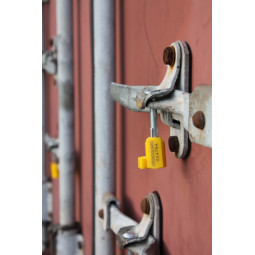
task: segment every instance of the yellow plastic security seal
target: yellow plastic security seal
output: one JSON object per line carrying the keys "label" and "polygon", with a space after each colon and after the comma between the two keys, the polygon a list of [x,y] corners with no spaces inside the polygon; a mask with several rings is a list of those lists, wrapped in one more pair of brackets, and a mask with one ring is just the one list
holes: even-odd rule
{"label": "yellow plastic security seal", "polygon": [[51,175],[52,179],[56,179],[59,178],[59,173],[58,164],[54,162],[52,162],[51,165]]}
{"label": "yellow plastic security seal", "polygon": [[148,137],[146,140],[145,144],[145,148],[146,156],[140,157],[138,159],[138,168],[143,169],[149,168],[152,169],[157,169],[166,167],[165,145],[165,144],[164,140],[160,137]]}

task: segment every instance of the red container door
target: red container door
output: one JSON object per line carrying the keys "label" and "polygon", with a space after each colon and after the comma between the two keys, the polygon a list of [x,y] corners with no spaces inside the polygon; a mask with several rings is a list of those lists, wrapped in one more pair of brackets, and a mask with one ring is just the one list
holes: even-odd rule
{"label": "red container door", "polygon": [[[163,242],[165,255],[211,255],[212,249],[212,150],[196,144],[192,144],[190,155],[186,160],[178,159],[168,150],[169,127],[165,125],[158,118],[159,134],[166,142],[166,154],[167,168],[155,170],[148,169],[142,170],[138,169],[137,160],[139,156],[144,156],[144,144],[146,139],[150,134],[150,122],[148,113],[131,112],[116,103],[116,124],[117,128],[116,137],[117,142],[116,161],[117,198],[121,201],[123,212],[138,222],[141,218],[140,202],[148,193],[155,191],[159,192],[163,208]],[[162,59],[163,50],[173,42],[180,40],[185,41],[189,44],[192,54],[192,91],[198,84],[212,84],[212,13],[211,0],[177,0],[145,0],[141,1],[133,0],[124,1],[116,0],[117,50],[117,82],[130,85],[158,85],[163,79],[166,69]],[[81,223],[84,240],[84,251],[86,255],[93,254],[93,124],[92,108],[93,88],[92,82],[91,9],[89,0],[74,1],[74,49],[75,125],[76,175],[76,220]],[[53,137],[58,137],[58,92],[51,76],[47,75],[46,79],[47,115],[47,132]],[[51,0],[44,5],[45,15],[45,43],[46,49],[50,49],[50,39],[56,36],[56,0]],[[54,223],[58,223],[58,179],[53,184],[54,196],[54,210],[53,215]],[[48,152],[48,170],[51,156]],[[123,253],[117,249],[117,254]]]}
{"label": "red container door", "polygon": [[[176,158],[168,148],[169,129],[158,117],[159,134],[164,140],[166,144],[166,153],[167,167],[157,170],[150,169],[140,170],[137,165],[137,158],[145,153],[144,145],[146,138],[150,136],[150,121],[148,113],[132,112],[117,105],[117,195],[121,202],[124,212],[133,219],[140,221],[142,214],[140,210],[140,202],[146,194],[156,190],[160,195],[163,208],[163,232],[164,254],[173,255],[184,255],[211,254],[212,246],[211,240],[212,226],[212,150],[196,144],[192,144],[189,157],[185,160]],[[195,1],[185,0],[173,1],[157,0],[141,1],[129,0],[122,3],[118,0],[117,11],[117,20],[118,26],[117,37],[118,41],[117,82],[129,85],[158,85],[163,80],[166,70],[163,60],[163,50],[173,42],[180,40],[186,41],[189,45],[192,53],[192,89],[201,84],[212,84],[212,16],[211,1],[199,0]]]}

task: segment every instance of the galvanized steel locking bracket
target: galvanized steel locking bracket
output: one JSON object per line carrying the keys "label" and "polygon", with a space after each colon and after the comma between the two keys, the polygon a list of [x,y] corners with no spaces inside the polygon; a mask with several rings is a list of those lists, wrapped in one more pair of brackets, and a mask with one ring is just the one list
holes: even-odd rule
{"label": "galvanized steel locking bracket", "polygon": [[54,156],[58,158],[59,142],[58,138],[53,138],[49,136],[50,135],[46,133],[44,137],[44,143],[45,143],[48,150],[51,151]]}
{"label": "galvanized steel locking bracket", "polygon": [[[48,225],[47,229],[47,233],[49,241],[49,246],[50,254],[64,254],[83,255],[84,253],[84,240],[82,235],[80,232],[80,224],[76,222],[75,223],[75,224],[68,226],[61,226],[58,224],[54,224],[52,223]],[[68,242],[68,246],[65,246],[65,250],[63,250],[63,242]],[[67,241],[68,239],[69,238],[72,240]]]}
{"label": "galvanized steel locking bracket", "polygon": [[56,84],[57,76],[57,37],[55,37],[52,41],[52,49],[47,51],[43,51],[42,54],[42,69],[46,71],[49,75],[50,74],[54,76],[54,79]]}
{"label": "galvanized steel locking bracket", "polygon": [[193,92],[189,94],[190,84],[190,51],[186,42],[181,41],[177,41],[164,50],[163,59],[167,67],[167,71],[163,80],[159,86],[133,86],[123,85],[115,83],[111,83],[110,90],[111,95],[114,100],[130,110],[140,112],[149,112],[151,108],[160,111],[160,115],[162,122],[170,127],[169,147],[172,152],[174,152],[176,157],[183,158],[187,156],[189,145],[189,141],[209,147],[212,147],[212,122],[211,118],[212,108],[212,92],[211,85],[201,85],[195,88]]}
{"label": "galvanized steel locking bracket", "polygon": [[162,216],[161,209],[162,211],[160,200],[158,194],[154,192],[147,195],[147,196],[143,201],[142,199],[141,208],[144,213],[141,221],[138,223],[125,215],[119,210],[120,204],[116,197],[111,193],[105,193],[103,197],[103,209],[99,211],[99,216],[102,220],[102,223],[104,230],[112,230],[116,234],[118,247],[121,249],[126,249],[136,254],[141,255],[160,255],[161,249],[161,214]]}

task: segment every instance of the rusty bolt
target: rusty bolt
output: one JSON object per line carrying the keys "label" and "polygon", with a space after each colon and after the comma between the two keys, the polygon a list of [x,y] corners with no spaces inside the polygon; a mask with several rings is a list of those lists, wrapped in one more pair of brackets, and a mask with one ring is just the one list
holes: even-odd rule
{"label": "rusty bolt", "polygon": [[54,41],[53,41],[52,37],[49,41],[49,45],[52,46],[53,46]]}
{"label": "rusty bolt", "polygon": [[81,251],[82,247],[82,242],[80,240],[78,243],[78,249],[80,249]]}
{"label": "rusty bolt", "polygon": [[149,214],[150,210],[150,205],[149,200],[147,197],[143,199],[140,204],[141,211],[146,214]]}
{"label": "rusty bolt", "polygon": [[169,66],[173,67],[175,63],[175,50],[173,46],[169,47],[167,47],[164,49],[163,56],[163,60],[166,65],[171,65]]}
{"label": "rusty bolt", "polygon": [[199,129],[203,129],[205,125],[205,116],[203,112],[201,111],[197,111],[192,117],[192,119],[194,126],[198,128]]}
{"label": "rusty bolt", "polygon": [[100,209],[98,213],[98,216],[102,219],[104,219],[104,210],[102,209]]}
{"label": "rusty bolt", "polygon": [[57,86],[57,78],[55,76],[53,80],[55,86],[56,84]]}
{"label": "rusty bolt", "polygon": [[168,140],[168,142],[169,148],[171,152],[174,152],[178,153],[179,149],[179,141],[177,136],[170,136]]}

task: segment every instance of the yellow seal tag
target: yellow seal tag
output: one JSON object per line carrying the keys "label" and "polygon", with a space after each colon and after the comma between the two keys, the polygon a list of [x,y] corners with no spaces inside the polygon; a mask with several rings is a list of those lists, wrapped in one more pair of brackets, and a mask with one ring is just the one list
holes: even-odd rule
{"label": "yellow seal tag", "polygon": [[138,168],[143,169],[148,168],[153,169],[157,169],[166,167],[165,145],[165,144],[161,137],[148,137],[146,140],[145,144],[145,148],[146,156],[140,157],[138,159]]}
{"label": "yellow seal tag", "polygon": [[56,179],[59,178],[59,173],[58,164],[54,162],[52,162],[51,165],[51,175],[52,179]]}

